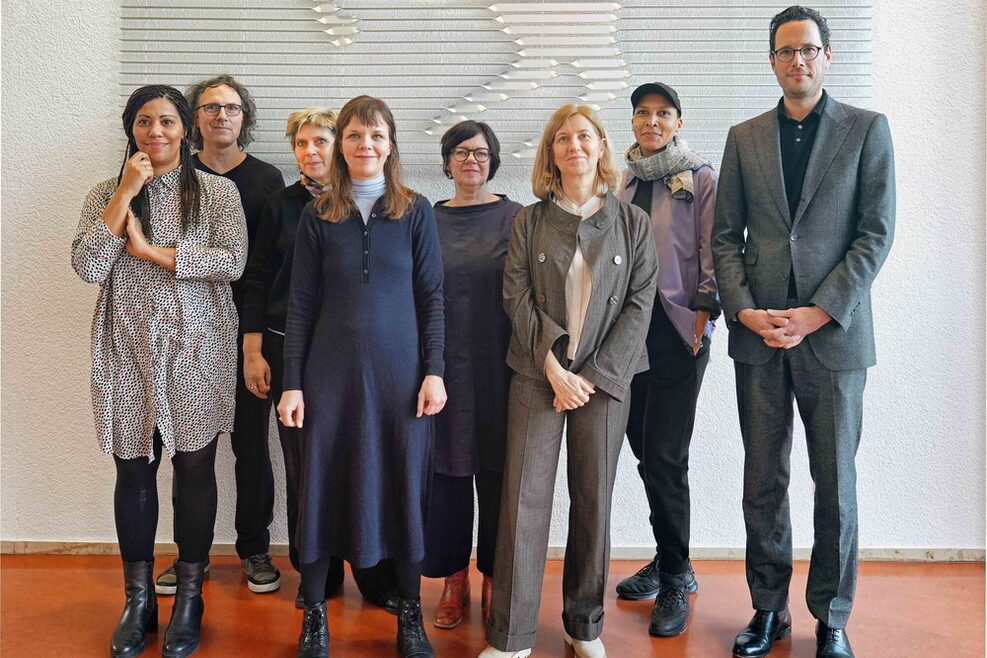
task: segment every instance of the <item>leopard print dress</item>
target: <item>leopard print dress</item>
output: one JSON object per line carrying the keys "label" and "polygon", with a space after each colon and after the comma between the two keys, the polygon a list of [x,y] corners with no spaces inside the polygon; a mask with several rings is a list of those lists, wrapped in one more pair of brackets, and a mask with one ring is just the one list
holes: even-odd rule
{"label": "leopard print dress", "polygon": [[197,171],[202,191],[199,216],[183,233],[180,215],[179,168],[149,182],[151,244],[176,249],[176,268],[173,272],[149,261],[132,257],[125,249],[126,239],[112,235],[101,216],[118,186],[115,178],[101,183],[88,193],[72,248],[72,266],[83,280],[100,285],[91,334],[92,364],[91,390],[100,449],[124,459],[144,457],[153,462],[153,435],[156,427],[168,454],[196,451],[208,445],[219,433],[232,431],[237,363],[238,320],[229,283],[242,275],[247,251],[247,229],[237,187],[227,179]]}

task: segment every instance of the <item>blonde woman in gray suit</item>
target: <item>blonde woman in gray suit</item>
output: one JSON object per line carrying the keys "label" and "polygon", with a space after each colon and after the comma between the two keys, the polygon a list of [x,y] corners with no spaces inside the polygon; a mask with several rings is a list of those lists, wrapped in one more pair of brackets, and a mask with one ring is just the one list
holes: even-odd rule
{"label": "blonde woman in gray suit", "polygon": [[508,408],[508,442],[494,572],[499,574],[494,584],[487,634],[488,645],[480,658],[525,658],[534,646],[557,468],[564,425],[567,429],[568,486],[571,504],[563,584],[565,641],[568,654],[583,658],[603,658],[606,653],[600,637],[609,550],[609,522],[616,467],[628,414],[629,386],[633,375],[649,367],[644,345],[656,289],[657,257],[647,214],[612,195],[618,178],[605,130],[595,113],[585,105],[563,105],[552,115],[543,132],[532,175],[533,193],[541,200],[521,211],[513,223],[504,276],[504,307],[513,323],[507,361],[513,372]]}

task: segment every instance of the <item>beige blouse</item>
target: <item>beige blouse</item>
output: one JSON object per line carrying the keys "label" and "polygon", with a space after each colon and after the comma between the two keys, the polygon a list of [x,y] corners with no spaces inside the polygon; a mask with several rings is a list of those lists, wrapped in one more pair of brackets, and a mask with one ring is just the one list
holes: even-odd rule
{"label": "beige blouse", "polygon": [[132,257],[125,249],[125,238],[112,235],[101,216],[118,186],[115,178],[101,183],[88,193],[72,248],[72,266],[83,280],[101,285],[91,332],[92,365],[91,390],[100,449],[124,459],[143,457],[153,461],[152,437],[156,426],[170,457],[177,451],[192,452],[208,445],[218,433],[232,431],[236,377],[238,320],[229,282],[240,277],[246,261],[247,231],[239,195],[233,181],[197,171],[202,191],[199,217],[183,234],[181,227],[179,173],[179,168],[148,183],[152,245],[176,248],[176,270],[172,272],[152,262]]}
{"label": "beige blouse", "polygon": [[[570,360],[574,359],[583,327],[592,291],[591,273],[585,261],[582,247],[578,242],[566,279],[565,288],[567,323],[566,329],[569,335],[567,356]],[[605,197],[594,196],[580,207],[565,197],[555,199],[555,203],[564,211],[580,217],[583,221],[597,212],[604,205]]]}

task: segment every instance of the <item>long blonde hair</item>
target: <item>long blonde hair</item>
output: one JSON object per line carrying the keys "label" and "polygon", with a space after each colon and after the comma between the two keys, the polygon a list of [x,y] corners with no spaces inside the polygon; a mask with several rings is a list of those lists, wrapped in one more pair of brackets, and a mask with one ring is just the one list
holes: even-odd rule
{"label": "long blonde hair", "polygon": [[[385,187],[385,213],[389,219],[396,220],[401,218],[415,199],[416,193],[404,185],[401,178],[401,167],[394,118],[388,107],[382,100],[365,95],[351,99],[343,106],[336,120],[337,133],[341,137],[349,123],[355,118],[367,126],[376,126],[382,123],[388,127],[391,151],[384,165]],[[352,197],[352,180],[342,152],[343,139],[338,138],[333,145],[329,182],[326,190],[315,202],[315,208],[322,219],[332,222],[344,222],[357,208]]]}
{"label": "long blonde hair", "polygon": [[553,159],[552,147],[556,134],[564,123],[573,116],[582,115],[593,125],[599,137],[604,140],[597,166],[596,183],[596,194],[602,195],[617,188],[618,172],[604,126],[596,114],[589,106],[580,104],[566,104],[556,110],[546,124],[538,148],[532,174],[532,192],[538,198],[544,200],[554,197],[558,198],[562,197],[561,174]]}

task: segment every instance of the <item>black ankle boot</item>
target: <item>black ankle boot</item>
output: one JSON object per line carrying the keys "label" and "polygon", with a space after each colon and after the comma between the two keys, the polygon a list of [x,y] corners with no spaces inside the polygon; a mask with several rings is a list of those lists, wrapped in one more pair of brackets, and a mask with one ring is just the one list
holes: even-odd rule
{"label": "black ankle boot", "polygon": [[111,640],[111,657],[116,658],[132,658],[139,655],[146,649],[146,633],[157,629],[157,604],[153,581],[153,561],[123,562],[126,600],[124,609]]}
{"label": "black ankle boot", "polygon": [[175,600],[169,625],[165,633],[162,654],[163,658],[184,658],[192,654],[198,647],[200,639],[201,623],[205,605],[201,596],[205,562],[184,562],[179,560],[175,563],[178,580]]}
{"label": "black ankle boot", "polygon": [[434,652],[426,635],[423,623],[420,598],[414,599],[400,599],[399,605],[398,620],[397,647],[400,654],[403,658],[434,658]]}
{"label": "black ankle boot", "polygon": [[298,650],[296,658],[329,658],[329,633],[327,619],[327,607],[325,601],[311,606],[304,604],[304,615]]}

